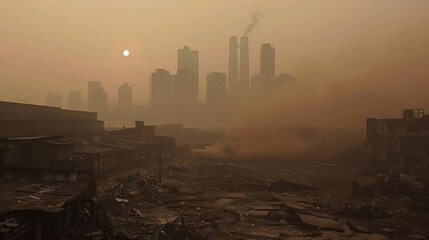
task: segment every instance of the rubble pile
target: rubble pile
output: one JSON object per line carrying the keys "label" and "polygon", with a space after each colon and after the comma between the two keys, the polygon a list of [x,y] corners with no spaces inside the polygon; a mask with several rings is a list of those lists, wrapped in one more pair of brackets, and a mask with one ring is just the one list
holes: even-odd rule
{"label": "rubble pile", "polygon": [[380,229],[376,224],[374,228],[366,222],[370,219],[385,224],[391,216],[379,208],[364,205],[346,204],[341,211],[337,211],[324,202],[307,196],[313,191],[318,191],[315,187],[273,178],[256,171],[232,164],[213,162],[195,162],[184,166],[175,165],[164,168],[162,185],[158,183],[157,176],[144,171],[140,171],[121,178],[105,187],[99,188],[99,204],[107,229],[113,229],[112,235],[126,239],[258,239],[389,239],[389,229]]}

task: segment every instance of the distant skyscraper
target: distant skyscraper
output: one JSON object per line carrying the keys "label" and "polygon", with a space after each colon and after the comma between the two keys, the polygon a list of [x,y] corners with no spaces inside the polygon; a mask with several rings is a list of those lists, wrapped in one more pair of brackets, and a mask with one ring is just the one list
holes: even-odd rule
{"label": "distant skyscraper", "polygon": [[184,48],[178,50],[178,72],[182,70],[188,70],[192,75],[193,73],[198,80],[199,74],[199,54],[198,50],[192,50],[192,52],[188,46],[184,46]]}
{"label": "distant skyscraper", "polygon": [[238,46],[237,37],[230,37],[229,46],[229,55],[228,76],[228,94],[231,96],[236,96],[238,91],[239,84],[238,59]]}
{"label": "distant skyscraper", "polygon": [[101,82],[97,81],[89,81],[88,84],[88,110],[93,112],[97,112],[97,104],[96,93],[101,87]]}
{"label": "distant skyscraper", "polygon": [[68,96],[68,108],[74,110],[81,110],[82,106],[82,99],[81,92],[79,91],[71,91]]}
{"label": "distant skyscraper", "polygon": [[207,75],[206,90],[206,104],[209,106],[216,106],[225,103],[225,101],[227,97],[227,73],[213,72]]}
{"label": "distant skyscraper", "polygon": [[174,104],[179,105],[190,105],[198,103],[199,89],[199,82],[198,78],[199,74],[199,53],[196,49],[191,51],[189,47],[186,46],[182,49],[178,49],[178,69],[177,73],[174,78],[173,85],[173,100]]}
{"label": "distant skyscraper", "polygon": [[108,108],[108,101],[107,94],[101,86],[101,82],[97,81],[89,81],[88,84],[88,110],[94,112],[102,113],[106,113]]}
{"label": "distant skyscraper", "polygon": [[124,83],[123,85],[118,88],[118,107],[121,109],[130,109],[132,105],[132,88],[128,83]]}
{"label": "distant skyscraper", "polygon": [[266,90],[271,88],[274,87],[275,77],[275,48],[270,45],[272,44],[263,44],[261,48],[260,55],[260,72],[261,84],[260,84],[263,90]]}
{"label": "distant skyscraper", "polygon": [[151,106],[155,109],[166,109],[170,108],[172,104],[173,84],[172,76],[167,70],[163,69],[156,69],[155,72],[150,75],[150,82],[149,80],[150,88],[150,102]]}
{"label": "distant skyscraper", "polygon": [[195,77],[195,75],[188,70],[179,70],[177,74],[174,76],[173,85],[173,102],[177,107],[182,108],[186,108],[195,106],[198,102],[198,81]]}
{"label": "distant skyscraper", "polygon": [[48,93],[46,97],[46,105],[56,107],[62,107],[62,97],[61,95],[57,95],[52,93]]}
{"label": "distant skyscraper", "polygon": [[239,86],[240,92],[241,94],[245,94],[250,91],[249,74],[250,76],[249,69],[249,56],[248,37],[244,36],[240,38],[240,59]]}

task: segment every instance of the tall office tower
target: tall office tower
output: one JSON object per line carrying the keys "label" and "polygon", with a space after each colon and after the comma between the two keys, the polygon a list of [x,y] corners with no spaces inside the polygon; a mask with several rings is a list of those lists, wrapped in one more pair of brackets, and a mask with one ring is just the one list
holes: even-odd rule
{"label": "tall office tower", "polygon": [[218,106],[226,102],[227,96],[227,74],[225,73],[216,72],[212,72],[207,75],[206,84],[206,104],[209,106]]}
{"label": "tall office tower", "polygon": [[97,81],[89,81],[88,84],[88,111],[97,112],[97,104],[96,93],[101,87],[101,82]]}
{"label": "tall office tower", "polygon": [[79,91],[71,91],[68,96],[68,108],[74,110],[81,110],[82,106],[82,99],[81,92]]}
{"label": "tall office tower", "polygon": [[178,50],[178,69],[177,74],[174,79],[173,86],[173,102],[178,105],[185,104],[198,104],[199,88],[199,53],[196,49],[191,51],[189,47],[184,46],[184,48]]}
{"label": "tall office tower", "polygon": [[173,86],[172,75],[167,70],[163,69],[156,69],[155,72],[150,75],[149,83],[150,85],[150,103],[153,109],[163,110],[170,109],[172,104],[172,96]]}
{"label": "tall office tower", "polygon": [[238,76],[239,78],[238,65],[238,46],[237,37],[230,37],[229,46],[229,55],[228,76],[228,94],[233,97],[237,95],[239,85],[239,81]]}
{"label": "tall office tower", "polygon": [[94,112],[103,113],[107,112],[108,106],[108,101],[107,94],[103,89],[101,86],[101,82],[97,81],[89,81],[88,84],[88,110]]}
{"label": "tall office tower", "polygon": [[48,93],[46,97],[46,105],[56,107],[62,107],[62,97],[61,95],[57,95],[52,93]]}
{"label": "tall office tower", "polygon": [[271,89],[274,87],[275,83],[275,48],[270,45],[272,44],[263,44],[261,48],[260,55],[260,70],[261,86],[262,90],[266,90]]}
{"label": "tall office tower", "polygon": [[198,79],[199,75],[199,51],[197,50],[193,50],[191,51],[189,47],[185,45],[183,49],[178,49],[178,71],[183,70],[188,70],[190,73],[194,74],[197,79]]}
{"label": "tall office tower", "polygon": [[132,88],[128,83],[124,83],[123,85],[118,88],[118,107],[121,109],[131,109],[132,103]]}
{"label": "tall office tower", "polygon": [[245,94],[249,92],[250,88],[249,77],[250,73],[249,72],[249,55],[248,38],[247,36],[243,36],[240,40],[240,66],[239,71],[240,69],[239,76],[239,86],[240,92],[241,94]]}
{"label": "tall office tower", "polygon": [[188,70],[179,70],[177,74],[174,76],[173,85],[173,102],[177,107],[184,108],[194,107],[198,102],[198,81],[195,77],[195,75]]}

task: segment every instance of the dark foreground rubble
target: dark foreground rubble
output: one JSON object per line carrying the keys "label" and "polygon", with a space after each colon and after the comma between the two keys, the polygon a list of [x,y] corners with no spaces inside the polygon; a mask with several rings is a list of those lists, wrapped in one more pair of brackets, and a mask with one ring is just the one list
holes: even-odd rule
{"label": "dark foreground rubble", "polygon": [[[163,183],[159,184],[156,175],[143,170],[137,170],[105,184],[99,188],[100,221],[105,225],[105,229],[113,229],[112,235],[120,239],[264,239],[427,239],[428,233],[424,222],[410,227],[408,220],[413,218],[428,219],[428,213],[411,210],[410,199],[405,197],[365,197],[352,195],[352,177],[346,175],[352,169],[344,169],[340,171],[344,176],[335,175],[334,171],[338,171],[340,167],[315,164],[306,167],[300,172],[293,168],[278,169],[271,171],[264,171],[264,166],[240,162],[225,163],[216,161],[198,161],[184,164],[171,164],[163,169]],[[321,176],[312,176],[310,171],[318,171],[322,174],[333,174],[344,182],[328,185],[323,185],[330,182],[329,177],[321,179],[320,184],[313,179]],[[289,181],[284,179],[295,179],[300,182]],[[370,183],[373,178],[366,178]],[[290,176],[283,179],[279,176]]]}

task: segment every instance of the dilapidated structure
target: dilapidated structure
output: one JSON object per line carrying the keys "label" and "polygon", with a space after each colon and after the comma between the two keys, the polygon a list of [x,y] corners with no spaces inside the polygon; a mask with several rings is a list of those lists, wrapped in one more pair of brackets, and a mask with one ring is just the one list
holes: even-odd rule
{"label": "dilapidated structure", "polygon": [[97,221],[97,200],[95,192],[96,181],[106,176],[136,168],[140,168],[175,157],[176,143],[174,138],[155,136],[155,126],[145,126],[143,121],[136,121],[135,128],[126,128],[108,132],[104,129],[102,121],[97,120],[97,113],[64,110],[59,108],[4,102],[0,103],[0,239],[17,240],[100,239],[108,235],[110,240],[113,234],[109,229],[100,230],[101,226]]}
{"label": "dilapidated structure", "polygon": [[90,181],[85,183],[79,182],[62,182],[16,181],[7,181],[0,181],[0,239],[11,240],[47,240],[62,239],[62,237],[72,234],[74,227],[79,225],[79,222],[89,221],[89,217],[93,214],[93,209],[91,209],[91,202],[95,194],[95,183]]}
{"label": "dilapidated structure", "polygon": [[378,161],[393,165],[408,166],[412,165],[427,168],[429,167],[429,115],[426,116],[423,109],[405,109],[402,114],[402,118],[396,119],[385,119],[367,118],[367,132],[366,147],[369,153]]}

